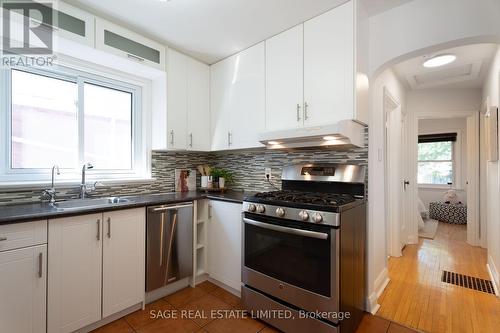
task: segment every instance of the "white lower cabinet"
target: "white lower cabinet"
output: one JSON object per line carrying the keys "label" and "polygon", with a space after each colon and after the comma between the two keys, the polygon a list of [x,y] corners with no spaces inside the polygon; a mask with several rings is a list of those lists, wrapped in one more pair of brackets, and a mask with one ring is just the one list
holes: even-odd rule
{"label": "white lower cabinet", "polygon": [[102,237],[102,214],[80,216],[49,220],[48,273],[48,332],[71,332],[101,319]]}
{"label": "white lower cabinet", "polygon": [[211,278],[221,282],[234,289],[239,291],[241,287],[241,223],[242,204],[211,200],[209,204],[208,245],[208,272]]}
{"label": "white lower cabinet", "polygon": [[144,251],[145,245],[144,241],[145,237],[145,212],[143,208],[138,209],[119,211],[104,213],[103,264],[103,318],[125,309],[142,301],[144,296],[144,273],[145,261]]}
{"label": "white lower cabinet", "polygon": [[47,277],[46,273],[47,247],[46,245],[36,246],[1,252],[0,255],[0,331],[5,332],[28,333],[42,333],[46,331],[46,285]]}
{"label": "white lower cabinet", "polygon": [[71,332],[141,302],[144,296],[144,250],[145,214],[144,208],[135,209],[49,220],[48,303],[48,332]]}

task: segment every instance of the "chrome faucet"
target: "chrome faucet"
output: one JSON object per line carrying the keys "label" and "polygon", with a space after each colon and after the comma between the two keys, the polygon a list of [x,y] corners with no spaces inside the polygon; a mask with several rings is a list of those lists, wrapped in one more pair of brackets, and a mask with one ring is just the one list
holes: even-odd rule
{"label": "chrome faucet", "polygon": [[44,190],[42,194],[43,197],[48,197],[51,204],[54,204],[56,200],[56,192],[54,183],[55,181],[55,174],[60,175],[60,171],[58,166],[54,165],[52,168],[51,173],[51,188],[49,189]]}
{"label": "chrome faucet", "polygon": [[91,163],[87,163],[83,165],[82,170],[82,177],[80,187],[80,198],[83,199],[85,198],[88,193],[87,185],[86,184],[86,170],[89,170],[94,168],[94,167]]}

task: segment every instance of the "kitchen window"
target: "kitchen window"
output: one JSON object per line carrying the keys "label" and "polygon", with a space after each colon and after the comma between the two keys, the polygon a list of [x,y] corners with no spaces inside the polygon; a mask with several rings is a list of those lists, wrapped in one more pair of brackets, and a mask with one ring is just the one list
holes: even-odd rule
{"label": "kitchen window", "polygon": [[455,173],[454,149],[457,138],[457,133],[447,133],[445,134],[437,134],[419,135],[418,148],[418,183],[422,185],[450,185],[454,183]]}
{"label": "kitchen window", "polygon": [[6,98],[1,107],[8,112],[1,112],[2,136],[0,180],[7,182],[46,182],[52,165],[58,165],[61,170],[60,179],[70,182],[79,180],[82,164],[91,163],[95,167],[88,173],[89,179],[103,180],[110,179],[143,178],[147,169],[145,153],[141,132],[141,87],[129,83],[59,66],[56,71],[51,71],[29,68],[15,68],[4,70],[1,87],[5,87],[2,93]]}

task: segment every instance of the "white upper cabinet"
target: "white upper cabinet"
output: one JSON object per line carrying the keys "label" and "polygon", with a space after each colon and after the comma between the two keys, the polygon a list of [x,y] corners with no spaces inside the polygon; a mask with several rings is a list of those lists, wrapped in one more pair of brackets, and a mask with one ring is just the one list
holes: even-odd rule
{"label": "white upper cabinet", "polygon": [[187,147],[189,150],[202,151],[210,151],[211,146],[210,137],[210,114],[209,105],[210,77],[209,66],[193,59],[189,57],[188,62],[187,79],[188,89],[187,112]]}
{"label": "white upper cabinet", "polygon": [[355,107],[355,57],[354,32],[355,18],[354,11],[355,1],[350,1],[308,21],[273,37],[266,41],[266,131],[272,131],[332,124],[342,120],[357,119],[357,114]]}
{"label": "white upper cabinet", "polygon": [[351,1],[304,23],[304,123],[307,127],[326,124],[354,118],[354,13],[353,2]]}
{"label": "white upper cabinet", "polygon": [[220,150],[229,149],[230,131],[230,101],[232,76],[236,62],[234,57],[230,57],[215,64],[210,67],[210,122],[212,150]]}
{"label": "white upper cabinet", "polygon": [[262,146],[258,140],[258,135],[265,127],[265,43],[263,42],[254,46],[211,66],[211,118],[212,150],[253,148]]}
{"label": "white upper cabinet", "polygon": [[168,149],[180,150],[190,149],[188,150],[205,151],[210,150],[209,109],[209,69],[208,65],[202,63],[174,50],[169,49],[167,63],[167,145]]}
{"label": "white upper cabinet", "polygon": [[96,17],[96,48],[111,53],[124,57],[136,62],[143,63],[162,70],[165,70],[165,47],[161,44],[146,38],[136,33],[117,25]]}
{"label": "white upper cabinet", "polygon": [[95,23],[95,16],[67,4],[63,2],[59,1],[54,9],[54,30],[60,37],[75,41],[87,45],[91,47],[95,47],[95,35],[94,31]]}
{"label": "white upper cabinet", "polygon": [[145,264],[144,260],[145,256],[145,209],[142,208],[103,213],[103,287],[102,306],[103,318],[111,315],[143,301],[144,295]]}
{"label": "white upper cabinet", "polygon": [[302,126],[303,120],[303,25],[301,24],[269,39],[266,42],[266,130],[274,130],[287,129]]}
{"label": "white upper cabinet", "polygon": [[187,108],[188,92],[187,75],[188,57],[172,49],[168,49],[167,62],[167,141],[168,139],[167,148],[178,150],[186,149],[187,141]]}

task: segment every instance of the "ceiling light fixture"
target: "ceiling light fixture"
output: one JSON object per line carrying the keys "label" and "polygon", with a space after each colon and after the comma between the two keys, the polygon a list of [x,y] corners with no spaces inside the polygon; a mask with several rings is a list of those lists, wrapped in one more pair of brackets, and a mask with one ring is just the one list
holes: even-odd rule
{"label": "ceiling light fixture", "polygon": [[268,144],[271,145],[278,145],[281,143],[277,141],[268,141]]}
{"label": "ceiling light fixture", "polygon": [[337,136],[325,136],[324,135],[323,140],[327,141],[331,141],[339,139],[339,137]]}
{"label": "ceiling light fixture", "polygon": [[423,63],[423,66],[427,68],[432,68],[441,66],[446,65],[455,61],[457,57],[455,55],[451,54],[441,54],[443,55],[438,55],[431,58],[427,60]]}

